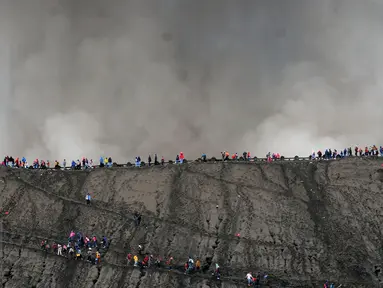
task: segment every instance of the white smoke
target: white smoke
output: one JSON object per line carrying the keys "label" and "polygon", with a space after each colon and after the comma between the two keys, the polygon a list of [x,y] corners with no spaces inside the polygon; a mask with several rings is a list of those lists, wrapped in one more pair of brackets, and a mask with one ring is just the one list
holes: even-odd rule
{"label": "white smoke", "polygon": [[191,159],[203,153],[218,155],[223,149],[232,152],[251,151],[253,155],[263,156],[268,152],[279,152],[287,156],[308,155],[312,149],[341,148],[357,145],[381,145],[383,138],[379,129],[383,119],[382,92],[383,43],[381,39],[383,4],[377,1],[304,1],[294,0],[283,3],[279,1],[213,1],[169,1],[166,6],[152,3],[114,0],[108,1],[15,1],[5,0],[0,3],[0,79],[2,107],[0,132],[3,136],[0,149],[5,154],[47,159],[70,160],[86,156],[97,160],[99,156],[110,156],[119,161],[130,161],[134,156],[152,153],[172,157],[181,150]]}

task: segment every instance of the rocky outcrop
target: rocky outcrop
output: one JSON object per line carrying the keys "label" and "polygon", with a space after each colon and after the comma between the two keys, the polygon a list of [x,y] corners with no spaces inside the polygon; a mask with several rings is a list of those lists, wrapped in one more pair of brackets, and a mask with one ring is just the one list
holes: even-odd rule
{"label": "rocky outcrop", "polygon": [[[379,283],[382,260],[382,239],[383,175],[380,159],[353,158],[339,161],[297,161],[266,163],[196,163],[138,168],[124,168],[96,169],[90,172],[79,171],[0,169],[1,206],[1,261],[3,287],[240,287],[244,286],[246,272],[267,271],[272,277],[271,285],[316,287],[327,279],[345,287],[374,287]],[[103,254],[101,265],[96,266],[42,252],[39,247],[42,238],[65,242],[71,229],[79,230],[89,234],[106,235],[112,240],[109,250]],[[208,272],[187,276],[180,272],[151,269],[141,271],[126,266],[126,253],[136,250],[138,244],[144,244],[145,251],[157,255],[172,255],[181,267],[190,254],[206,263],[206,259],[220,263],[223,281],[217,283]],[[141,226],[135,228],[132,215],[135,210],[143,214]],[[85,192],[90,192],[94,199],[90,207],[85,204]]]}

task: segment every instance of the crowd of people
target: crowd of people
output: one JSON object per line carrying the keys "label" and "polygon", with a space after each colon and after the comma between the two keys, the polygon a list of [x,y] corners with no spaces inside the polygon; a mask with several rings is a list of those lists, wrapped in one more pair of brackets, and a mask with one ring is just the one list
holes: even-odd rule
{"label": "crowd of people", "polygon": [[[97,237],[94,235],[91,237],[85,236],[80,232],[76,233],[72,230],[69,235],[67,244],[61,244],[54,242],[50,245],[47,240],[41,240],[41,250],[46,253],[50,253],[76,261],[82,260],[94,265],[101,264],[101,249],[106,253],[109,247],[109,243],[106,237],[102,235],[101,247],[98,243]],[[138,245],[136,252],[129,252],[126,258],[127,262],[126,265],[142,269],[152,268],[159,269],[165,269],[169,271],[182,267],[179,263],[176,263],[175,259],[171,256],[164,258],[160,256],[155,256],[144,251],[143,245]],[[190,255],[187,261],[183,264],[183,271],[185,275],[191,275],[197,273],[201,273],[205,274],[209,272],[212,262],[210,258],[206,258],[205,264],[201,264],[201,260],[197,258],[196,261]],[[265,272],[263,273],[257,273],[254,278],[249,272],[246,276],[249,286],[260,287],[261,284],[267,284],[269,275]],[[211,272],[211,276],[217,280],[221,280],[221,273],[219,264],[215,263]],[[249,275],[251,276],[251,280],[249,280]]]}
{"label": "crowd of people", "polygon": [[[154,256],[147,253],[141,256],[143,250],[143,246],[139,244],[138,249],[138,254],[132,255],[134,254],[128,253],[127,258],[127,265],[141,268],[145,269],[154,266],[157,268],[163,268],[169,270],[173,270],[175,267],[175,260],[171,255],[166,258],[162,258],[161,256]],[[192,256],[189,256],[187,261],[183,264],[183,271],[185,275],[190,275],[196,273],[207,273],[212,263],[211,258],[206,258],[205,264],[201,264],[201,260],[197,258],[195,262]],[[217,280],[221,280],[221,273],[219,264],[215,263],[211,271],[211,275]],[[260,285],[262,278],[264,283],[267,283],[268,276],[266,273],[262,273],[263,277],[260,277],[261,273],[257,273],[257,278],[254,277],[254,284]]]}
{"label": "crowd of people", "polygon": [[[18,168],[41,169],[55,168],[58,169],[71,169],[75,170],[90,169],[97,167],[105,167],[109,168],[113,166],[113,161],[111,157],[103,157],[101,156],[98,163],[94,163],[93,160],[85,157],[69,162],[67,162],[65,158],[61,163],[56,160],[52,163],[48,160],[34,159],[30,165],[25,157],[19,158],[14,158],[11,156],[5,156],[1,164],[3,166]],[[383,157],[383,146],[378,147],[374,145],[371,146],[348,148],[338,151],[339,150],[329,148],[324,150],[312,151],[308,158],[311,160],[321,160],[338,159],[355,156],[360,157],[373,156],[377,157],[378,156]],[[243,152],[241,156],[237,153],[230,154],[227,150],[220,153],[222,161],[236,160],[237,161],[256,161],[257,157],[252,157],[250,152]],[[165,158],[162,156],[159,162],[157,154],[154,154],[153,158],[149,155],[146,163],[142,160],[141,156],[136,156],[132,165],[139,167],[147,165],[165,165]],[[270,152],[265,155],[266,162],[270,162],[278,160],[282,160],[285,158],[279,153],[272,153]],[[181,164],[185,162],[185,156],[183,152],[181,152],[175,156],[175,161],[170,160],[169,163]],[[207,161],[207,155],[203,152],[200,157],[202,161]]]}
{"label": "crowd of people", "polygon": [[101,263],[101,252],[100,248],[104,249],[108,249],[109,245],[108,239],[104,235],[99,246],[98,238],[94,235],[89,237],[80,232],[76,233],[73,231],[71,231],[68,238],[68,242],[66,244],[62,244],[54,242],[50,245],[47,240],[41,240],[41,249],[47,252],[51,252],[60,256],[76,260],[85,260],[95,265]]}
{"label": "crowd of people", "polygon": [[314,159],[336,159],[355,156],[361,157],[366,156],[379,156],[383,157],[383,148],[381,145],[379,148],[375,145],[374,145],[370,147],[367,146],[363,148],[355,146],[353,150],[351,147],[338,151],[337,149],[325,149],[324,153],[320,150],[316,152],[314,150],[310,156],[309,154],[309,158]]}
{"label": "crowd of people", "polygon": [[[146,251],[143,244],[141,244],[127,254],[125,265],[140,269],[145,269],[150,268],[167,270],[169,271],[176,270],[181,271],[186,275],[199,274],[197,273],[205,274],[210,272],[212,277],[219,281],[221,278],[221,269],[219,263],[213,263],[211,258],[207,257],[203,262],[197,257],[195,260],[190,254],[183,266],[170,255],[163,257],[159,255],[154,255]],[[97,237],[93,235],[89,237],[80,232],[76,232],[72,230],[69,234],[67,244],[62,244],[54,242],[50,245],[47,240],[41,240],[41,249],[47,253],[53,253],[58,256],[64,257],[70,260],[83,260],[93,265],[97,265],[101,263],[102,252],[104,255],[108,250],[110,243],[106,237],[102,236],[100,245]],[[245,278],[249,287],[260,287],[269,283],[270,278],[268,272],[262,272],[254,273],[248,272]],[[134,223],[137,228],[140,224],[142,215],[136,212],[133,215]],[[326,281],[323,288],[334,288],[334,284]]]}
{"label": "crowd of people", "polygon": [[[137,248],[128,253],[126,259],[126,265],[142,269],[152,268],[156,269],[175,270],[183,271],[184,275],[191,275],[197,273],[207,274],[210,270],[212,276],[217,280],[221,280],[221,270],[218,263],[212,263],[212,259],[208,257],[203,262],[198,258],[195,259],[191,256],[184,262],[183,266],[170,255],[165,257],[158,255],[154,256],[146,251],[143,244],[139,244]],[[81,232],[76,233],[73,229],[69,234],[67,242],[63,243],[58,243],[54,242],[50,245],[46,239],[41,241],[41,250],[47,253],[52,253],[58,256],[67,258],[70,260],[83,260],[91,264],[96,265],[100,264],[102,255],[107,252],[110,244],[106,236],[102,236],[100,244],[96,235],[89,236],[85,235]],[[249,279],[250,272],[247,276],[249,286],[259,287],[259,285],[268,283],[269,275],[265,272],[263,273],[257,273],[255,277],[251,276],[251,282]],[[142,215],[136,212],[133,215],[134,223],[137,228],[140,224]]]}

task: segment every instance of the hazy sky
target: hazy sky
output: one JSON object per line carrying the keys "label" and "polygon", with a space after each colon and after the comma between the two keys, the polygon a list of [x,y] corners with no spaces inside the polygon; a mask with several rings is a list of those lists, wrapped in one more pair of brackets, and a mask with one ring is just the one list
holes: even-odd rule
{"label": "hazy sky", "polygon": [[1,0],[0,5],[0,58],[1,136],[0,149],[3,154],[51,159],[76,159],[85,155],[96,159],[101,155],[107,155],[124,162],[137,155],[145,158],[148,153],[157,153],[168,158],[183,150],[186,158],[195,158],[203,152],[217,155],[223,150],[242,153],[245,149],[262,158],[267,152],[279,152],[287,156],[308,155],[312,149],[341,148],[352,145],[382,144],[383,104],[383,1],[349,0],[155,0]]}

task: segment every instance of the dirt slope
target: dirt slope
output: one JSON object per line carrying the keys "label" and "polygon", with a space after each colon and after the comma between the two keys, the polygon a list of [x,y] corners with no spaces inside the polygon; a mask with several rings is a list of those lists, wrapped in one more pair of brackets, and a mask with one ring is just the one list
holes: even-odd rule
{"label": "dirt slope", "polygon": [[[266,271],[274,276],[273,286],[283,283],[284,286],[317,286],[327,279],[347,287],[376,287],[380,275],[378,271],[382,262],[382,240],[383,174],[380,160],[358,158],[338,161],[310,162],[284,162],[268,164],[232,163],[198,163],[162,167],[97,169],[91,172],[77,171],[21,170],[1,168],[0,173],[1,207],[10,214],[1,213],[1,264],[3,287],[233,287],[245,287],[244,277],[248,271]],[[158,270],[141,271],[124,266],[127,251],[132,251],[142,242],[147,252],[173,256],[181,266],[190,254],[204,261],[208,257],[222,266],[223,281],[218,283],[205,273],[190,277],[181,273]],[[41,252],[38,247],[42,237],[65,242],[70,229],[80,230],[88,234],[107,235],[112,241],[109,251],[104,255],[100,266],[92,266],[84,262],[69,261],[64,258]],[[143,212],[143,223],[136,230],[131,216],[134,209]],[[87,207],[84,200],[86,191],[93,193],[94,201],[92,207]]]}

